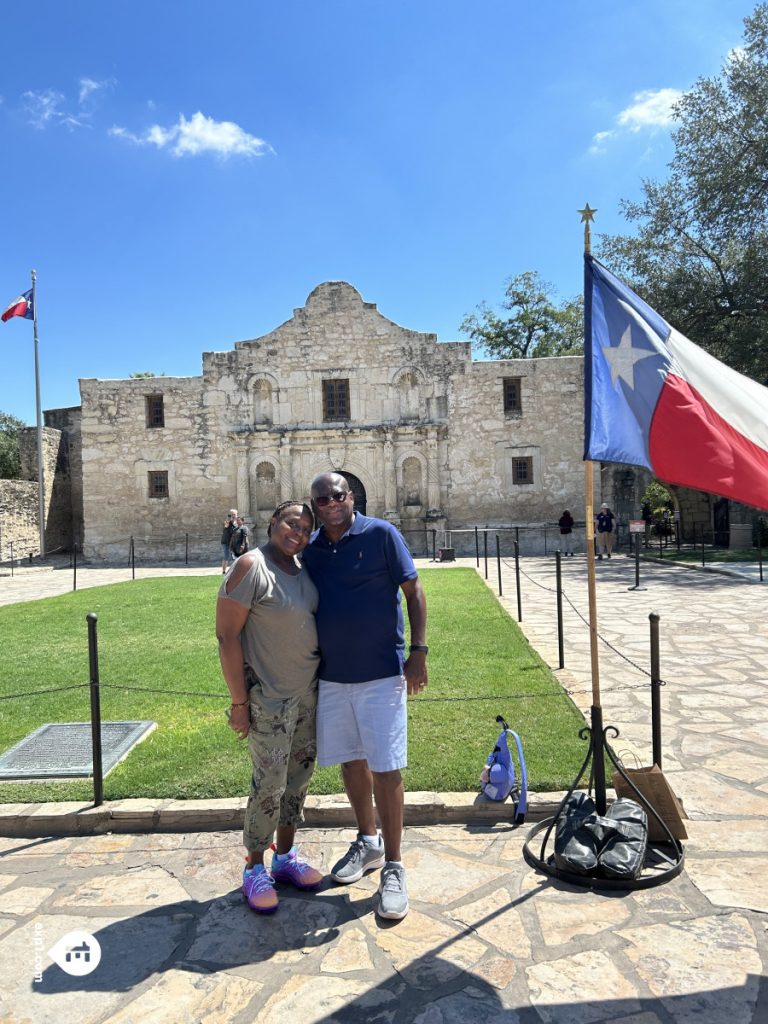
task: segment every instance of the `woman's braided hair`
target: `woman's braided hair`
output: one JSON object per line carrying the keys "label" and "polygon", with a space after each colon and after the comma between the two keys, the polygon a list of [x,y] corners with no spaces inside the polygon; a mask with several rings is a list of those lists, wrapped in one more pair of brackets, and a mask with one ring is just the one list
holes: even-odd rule
{"label": "woman's braided hair", "polygon": [[314,514],[311,508],[305,503],[300,500],[294,499],[290,499],[279,504],[272,513],[267,531],[267,537],[271,536],[272,520],[280,520],[287,509],[293,507],[301,507],[301,516],[308,515],[314,527]]}

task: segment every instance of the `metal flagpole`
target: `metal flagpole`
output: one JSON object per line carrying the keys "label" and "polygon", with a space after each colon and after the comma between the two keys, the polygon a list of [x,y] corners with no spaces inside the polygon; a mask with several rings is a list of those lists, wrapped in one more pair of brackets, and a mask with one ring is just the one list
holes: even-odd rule
{"label": "metal flagpole", "polygon": [[36,270],[31,270],[34,336],[34,347],[37,429],[37,450],[38,472],[39,502],[39,522],[40,556],[45,557],[45,504],[42,434],[42,421],[40,388],[38,331],[36,289]]}
{"label": "metal flagpole", "polygon": [[[605,814],[607,802],[603,748],[603,731],[599,676],[599,670],[594,537],[594,463],[588,459],[585,463],[585,501],[589,623],[592,691],[591,723],[595,793],[595,803],[599,814]],[[586,203],[585,208],[579,211],[584,227],[584,255],[591,255],[591,224],[597,211]]]}

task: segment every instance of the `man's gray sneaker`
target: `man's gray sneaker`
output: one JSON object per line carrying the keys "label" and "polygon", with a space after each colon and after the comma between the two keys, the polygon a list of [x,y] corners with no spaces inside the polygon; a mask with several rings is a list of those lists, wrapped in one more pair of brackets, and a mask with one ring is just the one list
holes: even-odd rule
{"label": "man's gray sneaker", "polygon": [[405,868],[400,864],[392,862],[386,862],[382,870],[379,888],[380,900],[377,909],[378,916],[383,918],[399,920],[405,917],[409,910],[405,873]]}
{"label": "man's gray sneaker", "polygon": [[350,846],[347,852],[333,867],[330,873],[331,878],[335,881],[342,884],[350,884],[356,882],[367,872],[383,866],[385,862],[383,841],[380,836],[376,845],[366,842],[359,833],[357,838]]}

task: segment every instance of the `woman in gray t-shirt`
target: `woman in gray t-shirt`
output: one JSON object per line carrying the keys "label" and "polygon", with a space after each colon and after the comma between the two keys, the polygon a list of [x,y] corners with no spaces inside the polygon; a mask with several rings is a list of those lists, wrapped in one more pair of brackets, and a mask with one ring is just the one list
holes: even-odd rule
{"label": "woman in gray t-shirt", "polygon": [[[324,879],[321,873],[299,859],[293,842],[297,825],[303,820],[304,801],[315,764],[315,718],[319,653],[315,620],[318,591],[296,557],[307,545],[314,523],[309,506],[291,500],[278,506],[271,518],[266,544],[240,557],[222,582],[217,601],[216,626],[222,671],[233,702],[228,712],[230,728],[242,739],[247,738],[254,769],[245,817],[244,838],[247,854],[242,890],[250,907],[258,913],[273,913],[279,905],[273,881],[287,882],[301,889],[317,889]],[[275,851],[268,870],[264,863],[264,853],[271,847]]]}

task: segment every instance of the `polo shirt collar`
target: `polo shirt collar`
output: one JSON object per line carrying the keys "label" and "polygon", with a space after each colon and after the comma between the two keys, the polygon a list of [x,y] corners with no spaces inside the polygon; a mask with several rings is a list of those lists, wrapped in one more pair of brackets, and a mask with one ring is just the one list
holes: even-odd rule
{"label": "polo shirt collar", "polygon": [[[349,536],[363,533],[365,516],[355,511],[352,523],[348,529],[339,539],[335,544],[337,545]],[[319,532],[328,544],[332,543],[328,537],[324,526],[321,526]]]}

